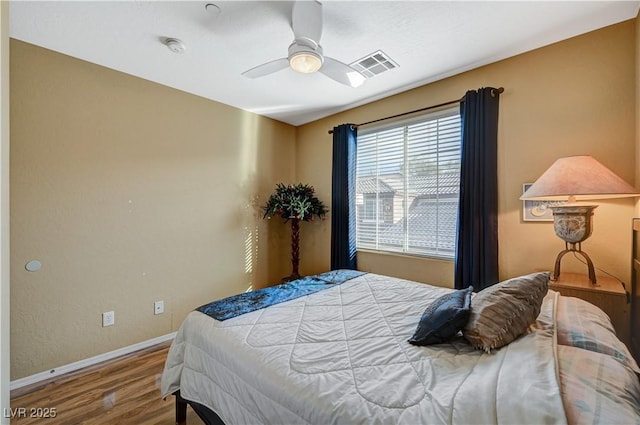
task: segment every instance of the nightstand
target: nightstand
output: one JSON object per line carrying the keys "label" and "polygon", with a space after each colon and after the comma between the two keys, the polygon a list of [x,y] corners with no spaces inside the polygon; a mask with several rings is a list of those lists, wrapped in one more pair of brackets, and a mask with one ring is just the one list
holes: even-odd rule
{"label": "nightstand", "polygon": [[549,281],[549,288],[560,293],[565,296],[580,298],[597,306],[603,310],[610,318],[620,340],[629,346],[630,336],[630,298],[622,282],[615,278],[605,275],[597,276],[597,286],[593,286],[586,275],[574,273],[561,273],[557,281]]}

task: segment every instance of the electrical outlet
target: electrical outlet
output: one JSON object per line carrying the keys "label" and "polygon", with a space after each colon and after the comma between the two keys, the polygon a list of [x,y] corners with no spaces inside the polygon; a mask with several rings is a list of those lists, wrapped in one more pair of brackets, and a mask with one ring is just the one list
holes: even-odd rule
{"label": "electrical outlet", "polygon": [[113,311],[110,311],[102,313],[102,326],[104,327],[111,326],[115,324],[115,312]]}
{"label": "electrical outlet", "polygon": [[164,311],[164,302],[163,300],[159,300],[154,303],[154,315],[162,314]]}

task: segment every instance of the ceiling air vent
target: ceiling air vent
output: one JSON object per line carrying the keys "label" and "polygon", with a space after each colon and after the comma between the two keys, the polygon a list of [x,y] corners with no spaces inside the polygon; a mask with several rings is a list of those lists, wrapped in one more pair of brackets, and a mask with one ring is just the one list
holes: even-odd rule
{"label": "ceiling air vent", "polygon": [[388,70],[398,67],[399,66],[383,52],[380,50],[369,55],[350,64],[350,66],[368,78],[378,75]]}

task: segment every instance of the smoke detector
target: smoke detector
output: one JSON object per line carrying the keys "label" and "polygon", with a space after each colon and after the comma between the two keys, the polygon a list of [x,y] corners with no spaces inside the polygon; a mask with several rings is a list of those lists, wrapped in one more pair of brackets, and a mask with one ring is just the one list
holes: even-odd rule
{"label": "smoke detector", "polygon": [[212,3],[209,3],[205,5],[205,9],[208,14],[212,17],[216,18],[220,15],[221,11],[221,7],[216,4]]}
{"label": "smoke detector", "polygon": [[166,38],[164,42],[165,45],[174,53],[182,53],[186,50],[186,46],[183,41],[180,40],[175,38]]}

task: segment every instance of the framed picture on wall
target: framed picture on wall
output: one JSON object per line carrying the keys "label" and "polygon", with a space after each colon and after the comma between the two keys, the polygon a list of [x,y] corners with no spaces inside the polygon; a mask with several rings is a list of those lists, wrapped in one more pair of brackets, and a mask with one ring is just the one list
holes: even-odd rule
{"label": "framed picture on wall", "polygon": [[[548,206],[559,205],[565,203],[562,201],[545,201],[523,200],[523,221],[553,221],[553,216],[552,209]],[[531,183],[523,183],[523,193],[533,184]]]}

